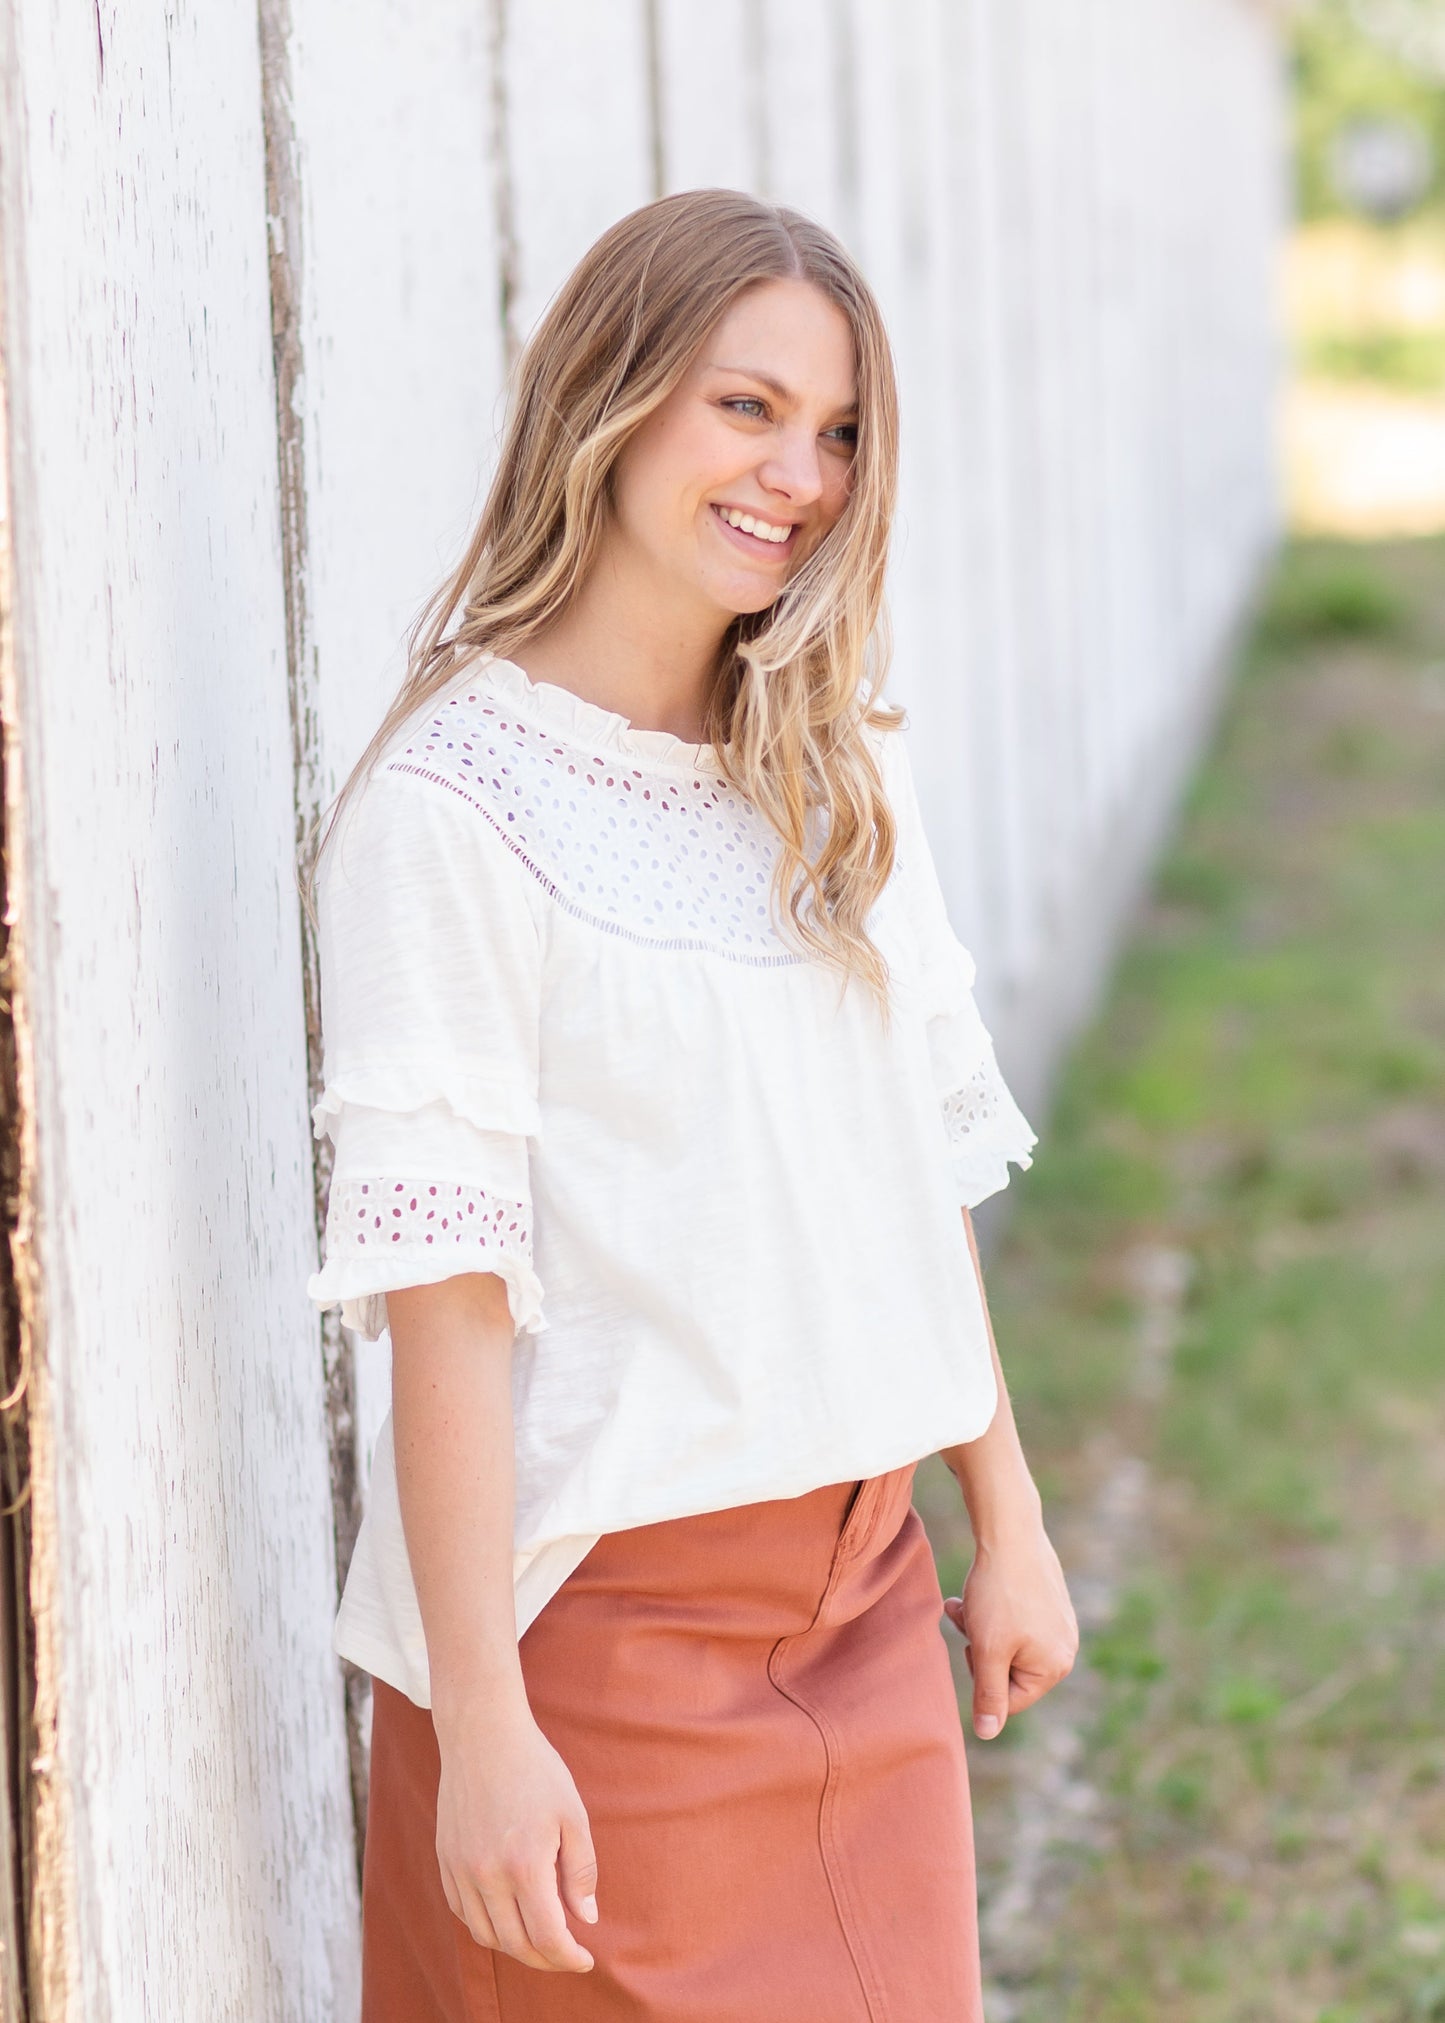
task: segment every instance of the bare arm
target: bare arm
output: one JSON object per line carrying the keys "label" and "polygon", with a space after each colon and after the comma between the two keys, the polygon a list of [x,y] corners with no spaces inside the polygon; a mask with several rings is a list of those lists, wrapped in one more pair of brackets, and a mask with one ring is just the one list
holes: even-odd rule
{"label": "bare arm", "polygon": [[970,1210],[961,1211],[982,1299],[998,1393],[996,1411],[985,1433],[975,1440],[944,1451],[943,1458],[960,1485],[975,1535],[992,1538],[1042,1522],[1042,1505],[1022,1450],[1001,1365],[983,1282],[982,1267]]}
{"label": "bare arm", "polygon": [[584,1972],[594,1961],[568,1929],[563,1906],[587,1922],[595,1920],[595,1862],[584,1808],[569,1772],[530,1714],[519,1657],[513,1591],[514,1452],[511,1389],[513,1326],[503,1282],[497,1275],[472,1273],[386,1296],[393,1351],[392,1395],[398,1498],[426,1639],[441,1765],[436,1848],[448,1902],[478,1940],[535,1967]]}
{"label": "bare arm", "polygon": [[1041,1500],[1022,1451],[994,1336],[971,1213],[964,1207],[962,1214],[983,1303],[999,1400],[988,1429],[976,1439],[944,1451],[942,1457],[960,1485],[975,1538],[975,1558],[961,1597],[945,1602],[950,1618],[969,1638],[968,1658],[974,1681],[973,1727],[983,1740],[1000,1733],[1008,1714],[1030,1706],[1071,1670],[1078,1647],[1078,1628],[1058,1559],[1044,1528]]}

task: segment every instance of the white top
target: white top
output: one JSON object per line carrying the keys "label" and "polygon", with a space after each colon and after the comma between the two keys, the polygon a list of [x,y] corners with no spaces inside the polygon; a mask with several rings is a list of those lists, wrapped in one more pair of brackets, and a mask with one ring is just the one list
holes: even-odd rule
{"label": "white top", "polygon": [[[974,963],[951,930],[914,793],[903,733],[873,732],[899,828],[896,867],[868,922],[893,976],[891,1031],[862,980],[844,978],[779,933],[768,907],[777,832],[722,776],[717,750],[648,729],[491,656],[471,665],[421,723],[402,727],[343,814],[317,880],[325,1083],[312,1123],[335,1144],[323,1268],[307,1282],[312,1300],[373,1340],[386,1326],[384,1292],[480,1269],[504,1278],[514,1319],[515,1575],[519,1634],[603,1533],[874,1475],[982,1433],[997,1398],[981,1297],[960,1212],[1008,1183],[1007,1160],[1027,1167],[1036,1138],[1002,1082],[972,995]],[[401,1527],[389,1414],[378,1439],[365,1515],[336,1621],[335,1650],[429,1706],[427,1647]]]}

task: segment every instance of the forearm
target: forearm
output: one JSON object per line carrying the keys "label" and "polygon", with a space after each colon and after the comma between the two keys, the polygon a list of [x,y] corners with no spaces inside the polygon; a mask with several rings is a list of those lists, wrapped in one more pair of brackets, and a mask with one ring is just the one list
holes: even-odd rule
{"label": "forearm", "polygon": [[1039,1523],[1042,1515],[1041,1502],[1021,1448],[989,1312],[975,1232],[968,1208],[962,1214],[982,1302],[998,1394],[996,1410],[986,1431],[976,1439],[943,1451],[942,1457],[959,1483],[977,1542],[987,1545],[1024,1523]]}
{"label": "forearm", "polygon": [[495,1274],[469,1274],[387,1296],[393,1350],[392,1397],[398,1495],[405,1537],[426,1638],[435,1722],[440,1736],[475,1719],[525,1711],[526,1702],[518,1653],[513,1586],[514,1458],[511,1384],[513,1328],[504,1285]]}

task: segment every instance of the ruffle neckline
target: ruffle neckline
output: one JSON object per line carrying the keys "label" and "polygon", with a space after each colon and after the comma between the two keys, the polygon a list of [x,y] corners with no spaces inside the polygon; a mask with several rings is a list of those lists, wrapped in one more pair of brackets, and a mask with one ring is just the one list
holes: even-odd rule
{"label": "ruffle neckline", "polygon": [[486,655],[478,664],[478,671],[492,685],[509,695],[530,720],[555,730],[559,737],[598,753],[612,752],[652,767],[680,772],[720,774],[724,765],[718,747],[709,743],[696,744],[668,731],[638,727],[630,718],[587,700],[561,685],[533,679],[516,663],[496,655]]}

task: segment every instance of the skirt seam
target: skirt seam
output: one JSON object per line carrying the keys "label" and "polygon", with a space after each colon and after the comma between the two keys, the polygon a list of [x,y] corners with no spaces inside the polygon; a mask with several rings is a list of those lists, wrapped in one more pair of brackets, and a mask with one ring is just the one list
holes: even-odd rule
{"label": "skirt seam", "polygon": [[812,1722],[823,1743],[827,1767],[820,1804],[819,1831],[821,1861],[838,1917],[839,1927],[855,1971],[871,2023],[889,2023],[883,1986],[868,1948],[855,1907],[834,1822],[839,1781],[842,1773],[842,1754],[834,1728],[822,1711],[784,1683],[769,1665],[775,1687]]}
{"label": "skirt seam", "polygon": [[826,1769],[819,1804],[819,1856],[845,1946],[871,2023],[888,2023],[881,1982],[863,1936],[846,1877],[833,1819],[843,1758],[835,1730],[824,1714],[784,1681],[783,1670],[793,1647],[824,1627],[828,1606],[852,1562],[857,1547],[849,1551],[849,1534],[863,1515],[860,1506],[868,1491],[868,1483],[859,1483],[835,1547],[832,1563],[813,1619],[806,1630],[778,1639],[769,1655],[766,1672],[775,1689],[812,1723],[823,1745]]}

